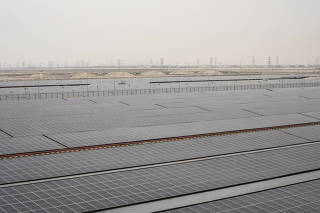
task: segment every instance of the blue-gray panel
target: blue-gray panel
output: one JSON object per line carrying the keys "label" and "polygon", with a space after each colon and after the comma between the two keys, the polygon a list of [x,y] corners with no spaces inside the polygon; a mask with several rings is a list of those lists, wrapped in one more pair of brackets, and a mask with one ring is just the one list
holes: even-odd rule
{"label": "blue-gray panel", "polygon": [[11,136],[5,133],[0,130],[0,140],[2,138],[6,138],[11,137]]}
{"label": "blue-gray panel", "polygon": [[278,188],[250,194],[214,201],[167,211],[163,211],[163,213],[251,213],[255,212],[260,213],[302,213],[300,212],[316,213],[320,211],[320,179],[312,181]]}
{"label": "blue-gray panel", "polygon": [[320,101],[318,100],[304,100],[306,99],[298,101],[294,100],[278,102],[261,103],[253,104],[245,104],[248,105],[244,108],[263,115],[271,115],[295,113],[299,113],[314,112],[319,110],[320,106]]}
{"label": "blue-gray panel", "polygon": [[108,130],[72,133],[50,135],[50,137],[64,144],[69,147],[83,146],[87,145],[106,144],[116,143],[130,141],[134,141],[158,138],[170,137],[188,135],[209,133],[243,129],[247,129],[283,125],[316,121],[315,119],[306,117],[298,114],[288,114],[290,115],[268,116],[255,117],[236,119],[226,120],[206,121],[189,123],[173,124],[169,125],[149,126],[130,128],[116,128]]}
{"label": "blue-gray panel", "polygon": [[37,151],[54,149],[65,148],[65,147],[45,137],[41,136],[28,136],[30,137],[4,138],[0,139],[0,153],[1,155],[18,153],[29,152]]}
{"label": "blue-gray panel", "polygon": [[283,129],[281,131],[294,135],[300,137],[313,141],[320,141],[320,125],[315,125],[317,126],[309,126],[293,128]]}
{"label": "blue-gray panel", "polygon": [[20,122],[18,120],[15,121],[6,123],[2,121],[0,124],[0,128],[4,131],[15,137],[26,136],[41,135],[47,133],[47,131],[46,131],[40,127],[37,126],[30,123]]}
{"label": "blue-gray panel", "polygon": [[0,209],[4,212],[34,212],[38,210],[50,212],[83,212],[116,207],[144,202],[208,190],[212,190],[223,187],[267,179],[320,168],[320,145],[314,144],[315,145],[302,146],[294,148],[229,157],[192,162],[187,163],[150,168],[99,175],[90,176],[71,179],[0,188]]}
{"label": "blue-gray panel", "polygon": [[115,148],[86,151],[67,153],[63,153],[56,155],[46,155],[22,158],[6,159],[1,161],[0,166],[0,184],[14,182],[39,179],[83,173],[107,170],[138,166],[166,162],[217,155],[281,146],[304,143],[309,141],[291,135],[274,130],[274,131],[255,132],[223,136],[176,141]]}
{"label": "blue-gray panel", "polygon": [[316,112],[302,113],[305,115],[310,116],[316,118],[320,120],[320,112],[318,111]]}
{"label": "blue-gray panel", "polygon": [[[309,100],[301,97],[297,99],[286,101],[287,93],[278,92],[276,97],[272,97],[266,96],[263,98],[264,93],[275,93],[268,91],[246,91],[238,94],[228,92],[204,94],[179,94],[151,95],[146,98],[142,96],[114,97],[109,97],[95,98],[100,101],[96,104],[87,100],[86,98],[74,99],[68,101],[55,99],[45,100],[10,102],[1,102],[0,109],[0,127],[14,136],[25,136],[46,134],[67,133],[84,131],[103,130],[117,128],[124,128],[144,126],[156,126],[161,125],[229,119],[244,118],[258,115],[241,109],[248,109],[254,112],[256,108],[262,107],[263,109],[267,108],[272,114],[295,112],[299,112],[312,109],[320,104],[319,100]],[[282,124],[285,123],[314,121],[319,119],[305,118],[299,118],[286,120],[286,117],[281,117],[278,122]],[[155,105],[156,103],[160,104],[178,104],[178,108],[167,109]],[[223,125],[223,122],[203,124],[214,126]],[[289,94],[295,95],[299,94],[299,90],[295,90]],[[123,105],[119,101],[129,102],[130,106]],[[209,113],[202,109],[210,110]],[[290,104],[290,110],[286,107]],[[198,106],[203,108],[196,108],[193,106]],[[276,119],[270,117],[270,121]],[[280,122],[281,118],[284,122]]]}

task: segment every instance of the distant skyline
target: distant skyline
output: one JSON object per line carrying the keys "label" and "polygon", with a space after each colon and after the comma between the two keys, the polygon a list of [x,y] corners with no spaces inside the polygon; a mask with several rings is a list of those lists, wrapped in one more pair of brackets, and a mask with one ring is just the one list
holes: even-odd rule
{"label": "distant skyline", "polygon": [[120,58],[120,63],[127,64],[160,64],[160,57],[164,60],[164,64],[194,65],[199,64],[209,64],[211,59],[214,64],[216,56],[218,64],[266,65],[268,56],[272,56],[272,63],[287,64],[316,64],[320,53],[320,0],[314,0],[66,0],[24,0],[0,0],[0,63],[13,65],[33,63],[44,66],[50,61],[61,64],[69,63],[74,64],[81,60],[90,64],[118,64]]}

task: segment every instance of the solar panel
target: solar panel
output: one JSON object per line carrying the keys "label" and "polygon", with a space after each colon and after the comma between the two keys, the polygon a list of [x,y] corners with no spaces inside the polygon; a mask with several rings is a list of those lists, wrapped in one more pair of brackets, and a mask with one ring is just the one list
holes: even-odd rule
{"label": "solar panel", "polygon": [[13,122],[9,122],[5,124],[1,124],[1,129],[6,132],[15,137],[23,136],[40,135],[46,133],[42,129],[30,124],[17,121]]}
{"label": "solar panel", "polygon": [[267,179],[304,171],[315,169],[319,169],[320,161],[319,150],[320,152],[320,144],[311,145],[287,149],[223,158],[150,168],[99,175],[90,176],[71,179],[0,188],[0,208],[4,212],[20,211],[33,212],[37,210],[48,211],[79,212],[105,209],[176,196],[207,190],[211,190],[232,185]]}
{"label": "solar panel", "polygon": [[11,137],[11,136],[7,134],[0,130],[0,139],[3,138]]}
{"label": "solar panel", "polygon": [[63,148],[65,147],[45,137],[41,136],[30,136],[28,137],[22,137],[12,138],[14,137],[8,138],[2,138],[0,144],[0,155],[28,152],[45,150],[52,149],[56,149]]}
{"label": "solar panel", "polygon": [[[185,123],[166,125],[125,128],[117,128],[100,131],[81,132],[49,135],[50,137],[70,147],[83,146],[89,145],[117,143],[121,142],[142,140],[158,138],[171,137],[196,134],[200,134],[225,131],[274,126],[283,125],[293,123],[298,123],[311,122],[316,120],[297,114],[287,114],[289,115],[266,116],[246,118],[227,120],[205,121],[189,123]],[[144,125],[148,125],[145,122]]]}
{"label": "solar panel", "polygon": [[72,113],[69,114],[64,108],[57,110],[61,113],[55,113],[56,115],[48,113],[48,115],[44,116],[39,115],[32,118],[28,118],[10,119],[2,120],[0,126],[4,126],[6,130],[11,132],[15,136],[38,135],[52,133],[64,133],[86,131],[110,129],[110,128],[140,126],[161,125],[181,123],[189,122],[215,120],[220,119],[235,118],[255,116],[255,115],[242,110],[232,111],[227,111],[223,114],[222,111],[205,112],[194,107],[194,108],[150,110],[132,111],[109,111],[105,109],[101,109],[92,113],[83,112],[83,113],[76,114],[74,108]]}
{"label": "solar panel", "polygon": [[165,162],[216,155],[266,148],[280,146],[304,143],[309,141],[274,130],[273,131],[255,132],[214,137],[193,139],[152,144],[148,144],[115,148],[86,151],[67,153],[62,153],[58,155],[47,155],[22,158],[6,159],[1,161],[0,166],[0,184],[5,183],[46,178],[68,175],[121,168]]}
{"label": "solar panel", "polygon": [[302,90],[300,93],[300,95],[304,95],[302,96],[312,99],[320,99],[320,95],[318,91],[318,88],[309,88],[308,91],[306,91]]}
{"label": "solar panel", "polygon": [[314,126],[299,127],[295,128],[283,129],[281,131],[294,135],[300,137],[313,141],[320,141],[320,125],[318,125]]}
{"label": "solar panel", "polygon": [[320,119],[320,112],[318,111],[319,112],[314,112],[302,113],[305,115],[318,119]]}
{"label": "solar panel", "polygon": [[248,105],[246,109],[264,115],[275,115],[280,114],[299,113],[310,112],[314,111],[318,111],[320,107],[320,101],[318,100],[304,100],[300,101],[294,100],[288,100],[290,101],[272,102],[266,103],[266,102],[247,104],[245,105]]}
{"label": "solar panel", "polygon": [[[230,128],[254,128],[255,124],[262,125],[279,125],[288,123],[307,122],[318,120],[300,115],[276,116],[264,118],[251,119],[248,117],[255,117],[257,114],[249,112],[257,110],[272,110],[272,114],[280,112],[282,113],[299,112],[316,108],[318,111],[320,100],[307,100],[308,103],[302,104],[300,99],[286,100],[287,94],[278,93],[280,97],[267,97],[263,98],[263,93],[251,92],[246,91],[245,95],[234,95],[229,92],[204,94],[167,94],[159,96],[155,96],[151,95],[147,98],[143,96],[113,97],[97,98],[105,100],[97,104],[90,103],[86,98],[68,101],[51,99],[47,100],[22,101],[17,104],[10,102],[1,102],[0,110],[5,113],[0,113],[0,128],[14,136],[26,136],[46,134],[67,133],[122,128],[163,125],[207,121],[212,121],[209,123],[203,123],[199,125],[195,125],[194,128],[203,129],[205,126],[210,127],[209,131],[218,131],[220,126],[230,126]],[[129,102],[130,106],[119,104],[120,100]],[[165,106],[168,104],[169,109],[162,108],[154,104],[156,103]],[[193,107],[198,106],[210,110],[209,112]],[[231,121],[221,121],[213,122],[213,120],[224,120],[227,119],[235,119]],[[290,103],[290,110],[286,107]],[[243,121],[239,118],[248,119]],[[180,126],[175,128],[185,128]],[[249,111],[242,110],[247,108]],[[298,94],[295,91],[293,95]]]}
{"label": "solar panel", "polygon": [[230,198],[189,206],[167,211],[163,211],[163,213],[213,213],[211,212],[220,213],[246,213],[250,212],[269,213],[275,212],[280,213],[319,212],[320,206],[320,179],[312,181],[297,184],[264,191]]}
{"label": "solar panel", "polygon": [[[249,117],[254,117],[258,115],[243,110],[241,109],[230,109],[224,110],[220,108],[213,109],[212,111],[204,111],[205,107],[204,109],[203,107],[201,112],[187,113],[185,114],[177,113],[169,115],[157,116],[153,115],[148,117],[144,116],[139,116],[137,120],[142,122],[140,123],[143,124],[160,125],[169,124],[184,123],[188,122],[211,121],[215,120],[230,119],[244,118]],[[201,109],[201,106],[197,106],[200,107]]]}

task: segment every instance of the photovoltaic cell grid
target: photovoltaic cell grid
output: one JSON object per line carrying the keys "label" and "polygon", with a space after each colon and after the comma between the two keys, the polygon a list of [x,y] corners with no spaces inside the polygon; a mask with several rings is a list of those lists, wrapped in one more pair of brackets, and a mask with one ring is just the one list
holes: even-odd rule
{"label": "photovoltaic cell grid", "polygon": [[[52,99],[41,101],[23,102],[23,109],[24,113],[21,112],[21,105],[17,105],[9,104],[12,102],[1,102],[0,109],[7,112],[7,113],[0,114],[0,117],[4,119],[9,118],[24,118],[49,117],[57,117],[63,115],[88,115],[90,114],[96,116],[103,114],[111,114],[115,112],[126,112],[135,111],[135,113],[139,113],[141,111],[164,109],[154,104],[155,100],[151,102],[142,97],[138,96],[135,99],[139,99],[138,105],[133,103],[130,107],[120,103],[121,99],[113,101],[114,97],[104,97],[103,99],[107,101],[106,103],[102,102],[102,103],[95,104],[87,99],[71,99],[68,101],[61,101],[60,99],[54,100],[50,100]],[[173,97],[169,95],[165,99],[170,99]],[[129,98],[126,96],[125,101]]]}
{"label": "photovoltaic cell grid", "polygon": [[12,137],[7,134],[1,131],[0,132],[0,139],[3,138]]}
{"label": "photovoltaic cell grid", "polygon": [[320,100],[311,100],[305,101],[307,100],[299,101],[294,101],[290,100],[292,101],[272,102],[267,103],[265,102],[263,103],[259,103],[245,104],[247,109],[254,112],[264,115],[271,115],[295,113],[300,113],[318,111],[320,107]]}
{"label": "photovoltaic cell grid", "polygon": [[265,103],[266,96],[259,96],[261,97],[253,96],[237,96],[230,94],[220,97],[216,97],[212,98],[208,97],[207,99],[201,98],[193,98],[183,99],[176,101],[169,101],[171,100],[160,102],[159,104],[168,108],[179,108],[188,107],[196,105],[198,105],[211,109],[220,105],[223,103],[233,105],[231,104],[242,103],[248,103],[256,101],[254,102],[264,101]]}
{"label": "photovoltaic cell grid", "polygon": [[[0,122],[0,127],[14,136],[25,136],[47,134],[75,132],[85,131],[100,130],[121,127],[139,126],[160,125],[191,122],[222,119],[233,118],[252,117],[257,115],[243,111],[237,112],[216,113],[218,112],[206,112],[202,111],[197,113],[187,113],[185,114],[181,113],[171,114],[159,113],[164,115],[162,116],[157,115],[149,116],[144,115],[143,112],[119,113],[113,112],[113,115],[109,115],[112,113],[106,113],[102,112],[98,114],[69,115],[50,117],[11,119],[5,119]],[[154,113],[166,111],[167,110],[159,110],[157,111],[151,111]]]}
{"label": "photovoltaic cell grid", "polygon": [[162,107],[158,107],[157,109],[147,110],[132,110],[130,109],[124,113],[128,113],[127,114],[134,112],[134,116],[139,117],[145,117],[143,118],[150,117],[157,117],[174,115],[181,114],[186,115],[194,113],[196,113],[207,112],[203,110],[195,107],[178,108],[180,109],[174,108],[170,109],[166,109]]}
{"label": "photovoltaic cell grid", "polygon": [[[37,105],[33,103],[31,106],[25,102],[23,100],[22,104],[18,104],[15,101],[13,105],[12,102],[5,102],[1,101],[0,108],[0,112],[1,110],[0,117],[2,121],[2,119],[15,118],[32,117],[39,116],[41,115],[42,107],[41,105]],[[22,106],[20,106],[23,105],[24,106],[22,111]],[[38,111],[35,110],[38,109]]]}
{"label": "photovoltaic cell grid", "polygon": [[[173,124],[214,120],[255,117],[258,115],[241,109],[248,109],[254,112],[256,107],[268,105],[267,110],[284,110],[284,113],[290,113],[286,107],[289,103],[295,109],[291,112],[303,112],[309,107],[317,108],[319,100],[305,100],[304,98],[287,101],[286,96],[280,93],[280,97],[285,99],[276,103],[271,103],[272,97],[261,98],[261,94],[252,93],[244,95],[232,95],[228,91],[219,96],[215,94],[199,94],[196,96],[188,94],[157,96],[150,96],[151,100],[146,99],[145,97],[137,96],[135,101],[132,97],[113,97],[103,98],[103,100],[111,100],[112,103],[102,103],[94,104],[86,99],[65,101],[57,100],[35,101],[22,101],[23,104],[12,104],[12,102],[1,102],[0,110],[0,128],[12,135],[16,137],[46,134],[51,134],[72,133],[86,131],[103,130],[117,128],[124,128]],[[155,105],[155,103],[164,104],[181,104],[176,108],[165,109]],[[135,106],[127,106],[118,103],[120,99],[128,102]],[[209,113],[194,107],[196,105],[210,110]],[[227,99],[233,106],[225,106]],[[259,96],[260,103],[256,103]],[[307,103],[301,104],[302,100]],[[293,95],[297,95],[296,91]]]}
{"label": "photovoltaic cell grid", "polygon": [[173,161],[209,156],[259,149],[273,147],[304,143],[309,141],[275,130],[270,131],[255,132],[214,137],[193,139],[142,145],[122,147],[117,148],[65,153],[54,155],[33,156],[33,157],[7,159],[1,160],[0,167],[0,184],[61,176],[115,169],[144,165]]}
{"label": "photovoltaic cell grid", "polygon": [[290,115],[268,116],[256,117],[226,120],[206,121],[190,123],[185,123],[168,125],[127,128],[117,128],[108,130],[72,133],[58,134],[48,135],[53,139],[58,141],[69,147],[103,144],[108,144],[131,141],[136,141],[150,139],[169,137],[217,132],[243,129],[247,129],[282,125],[300,123],[313,122],[317,120],[297,114],[288,114]]}
{"label": "photovoltaic cell grid", "polygon": [[300,127],[294,128],[282,129],[281,131],[297,136],[308,139],[309,140],[316,141],[320,141],[320,125],[315,125],[317,126]]}
{"label": "photovoltaic cell grid", "polygon": [[[156,98],[151,101],[146,101],[145,98],[140,97],[139,101],[141,102],[139,110],[135,110],[131,107],[127,106],[123,107],[113,104],[105,108],[102,104],[88,104],[86,99],[82,99],[79,103],[76,101],[57,101],[57,103],[51,100],[38,102],[28,102],[27,106],[23,105],[23,109],[24,113],[21,113],[21,105],[3,104],[2,102],[1,107],[6,113],[0,113],[1,118],[19,117],[15,120],[7,119],[0,121],[0,128],[3,128],[14,136],[24,136],[59,133],[65,133],[85,131],[100,130],[123,127],[160,125],[201,121],[206,120],[226,119],[258,116],[252,113],[241,110],[251,106],[253,103],[246,100],[239,102],[244,104],[234,104],[238,107],[225,107],[225,97],[219,100],[215,97],[202,95],[199,97],[189,97],[182,94],[178,96],[165,96],[162,101],[166,101],[170,103],[178,97],[181,103],[186,103],[185,108],[172,108],[164,110],[157,107],[152,110],[142,110],[154,102],[160,101]],[[211,110],[210,112],[205,112],[197,114],[191,113],[181,116],[175,115],[174,113],[180,114],[180,111],[190,111],[190,107],[186,107],[189,102],[193,106],[196,104]],[[241,101],[244,96],[250,98],[254,95],[238,96],[231,96],[227,93],[223,96],[230,96],[228,100],[232,101],[236,97],[240,97]],[[290,102],[292,106],[298,105],[301,100],[297,100],[294,102]],[[161,115],[162,111],[165,116],[152,116],[153,113]],[[301,112],[304,108],[298,107],[297,111]],[[145,117],[148,111],[153,111],[149,113],[150,117]],[[282,104],[289,104],[285,100]],[[314,104],[307,104],[311,106]]]}
{"label": "photovoltaic cell grid", "polygon": [[320,112],[318,111],[316,112],[302,113],[305,115],[310,116],[314,118],[320,119]]}
{"label": "photovoltaic cell grid", "polygon": [[219,109],[215,109],[217,110],[210,111],[206,111],[202,110],[201,112],[184,114],[174,114],[162,116],[156,116],[154,115],[146,117],[145,115],[137,117],[137,121],[142,123],[139,125],[144,125],[143,121],[144,121],[148,124],[153,125],[167,124],[184,123],[188,122],[209,121],[216,120],[229,119],[233,119],[251,117],[255,117],[258,115],[243,110],[241,109],[228,110]]}
{"label": "photovoltaic cell grid", "polygon": [[319,169],[320,161],[319,150],[320,152],[320,145],[312,145],[288,149],[244,155],[186,163],[174,165],[143,169],[77,178],[25,185],[0,188],[0,208],[2,212],[44,212],[81,212],[105,209],[176,196],[207,190],[211,190],[232,185],[246,183],[314,169]]}
{"label": "photovoltaic cell grid", "polygon": [[5,119],[0,122],[0,127],[3,127],[7,131],[14,136],[21,136],[62,133],[97,130],[124,127],[160,125],[180,123],[203,121],[234,118],[250,117],[254,117],[257,115],[241,110],[224,110],[220,109],[209,112],[195,108],[167,109],[125,112],[117,111],[109,111],[105,109],[100,109],[100,111],[90,114],[86,113],[82,114],[71,114],[52,116],[42,116],[33,118]]}
{"label": "photovoltaic cell grid", "polygon": [[[174,116],[173,114],[160,116],[155,115],[153,116],[139,116],[139,113],[133,116],[134,112],[131,112],[131,114],[123,113],[118,115],[106,116],[100,115],[99,119],[95,120],[93,118],[87,119],[79,119],[79,121],[71,123],[72,119],[70,117],[70,121],[62,122],[57,123],[40,121],[39,124],[42,128],[44,127],[53,133],[61,133],[76,132],[90,130],[102,130],[118,128],[130,128],[148,126],[166,125],[169,124],[185,123],[203,121],[232,118],[255,117],[256,115],[244,111],[237,114],[234,112],[219,114],[215,112],[202,112],[186,114],[178,113]],[[76,123],[79,125],[74,125]]]}
{"label": "photovoltaic cell grid", "polygon": [[307,90],[306,91],[302,90],[299,95],[301,95],[308,98],[313,99],[320,99],[320,95],[317,89],[318,88],[312,88],[311,90],[311,88]]}
{"label": "photovoltaic cell grid", "polygon": [[47,133],[47,132],[40,128],[35,125],[29,124],[22,122],[16,121],[14,122],[8,122],[0,124],[0,128],[4,131],[15,137],[22,136],[26,136],[39,135]]}
{"label": "photovoltaic cell grid", "polygon": [[92,125],[89,125],[88,122],[80,121],[78,122],[74,117],[66,116],[60,121],[55,118],[50,118],[48,122],[48,120],[39,118],[40,119],[12,119],[4,120],[0,121],[0,128],[7,132],[15,137],[28,136],[33,136],[45,134],[62,132],[62,133],[66,132],[87,131],[94,130],[97,128],[93,125],[97,125],[98,123],[94,121],[91,122]]}
{"label": "photovoltaic cell grid", "polygon": [[258,213],[271,213],[275,212],[280,213],[302,213],[300,212],[315,213],[320,211],[320,180],[318,179],[313,181],[268,190],[249,194],[230,198],[200,204],[167,211],[162,211],[162,213]]}
{"label": "photovoltaic cell grid", "polygon": [[0,141],[0,153],[1,155],[6,154],[10,154],[28,152],[45,150],[54,149],[65,148],[65,147],[45,137],[41,136],[29,136],[31,137],[6,138],[2,138]]}

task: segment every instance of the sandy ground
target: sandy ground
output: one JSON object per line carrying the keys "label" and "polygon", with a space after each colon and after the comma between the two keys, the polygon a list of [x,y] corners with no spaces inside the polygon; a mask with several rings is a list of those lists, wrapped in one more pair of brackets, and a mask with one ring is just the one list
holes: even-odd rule
{"label": "sandy ground", "polygon": [[168,75],[161,71],[144,71],[146,72],[142,72],[140,75],[140,76],[147,77],[161,77],[168,76]]}
{"label": "sandy ground", "polygon": [[71,78],[74,79],[81,79],[94,78],[98,78],[98,77],[97,75],[93,73],[83,72],[76,72],[78,73],[74,73]]}
{"label": "sandy ground", "polygon": [[109,78],[128,78],[135,77],[134,75],[128,72],[112,72],[105,74],[104,77]]}
{"label": "sandy ground", "polygon": [[207,70],[205,71],[201,71],[197,74],[204,75],[209,75],[207,76],[216,75],[223,75],[223,73],[219,71],[215,70]]}
{"label": "sandy ground", "polygon": [[77,79],[81,79],[112,78],[130,78],[153,77],[163,77],[186,76],[212,76],[235,75],[256,75],[263,74],[261,75],[282,74],[320,74],[320,70],[312,69],[215,69],[193,70],[187,70],[183,69],[179,70],[145,70],[129,69],[127,70],[81,70],[77,71],[63,70],[65,71],[60,70],[40,71],[36,70],[18,71],[14,71],[0,72],[0,81],[9,81],[32,80],[60,80]]}
{"label": "sandy ground", "polygon": [[169,73],[169,75],[176,76],[191,76],[196,74],[196,72],[189,70],[191,71],[187,70],[176,70],[178,71],[173,71]]}

